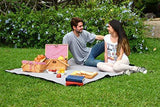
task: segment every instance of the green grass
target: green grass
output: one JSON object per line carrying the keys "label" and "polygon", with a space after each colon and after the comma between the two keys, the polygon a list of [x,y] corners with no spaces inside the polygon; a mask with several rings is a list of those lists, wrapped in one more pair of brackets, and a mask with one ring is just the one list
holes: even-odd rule
{"label": "green grass", "polygon": [[[77,86],[68,86],[68,87],[52,82],[37,78],[22,75],[18,75],[6,72],[5,71],[6,69],[21,68],[21,60],[32,60],[39,54],[44,54],[46,50],[42,49],[16,49],[10,48],[0,47],[0,107],[12,106],[17,107],[26,106],[30,107],[31,106],[38,106],[42,107],[47,106],[87,106],[91,107],[98,106],[98,107],[105,106],[129,106],[133,107],[140,106],[160,106],[160,88],[159,84],[160,80],[160,60],[159,62],[160,56],[160,39],[147,39],[149,46],[150,52],[141,54],[136,53],[132,53],[129,58],[131,63],[138,66],[142,66],[146,67],[150,71],[154,72],[149,72],[145,75],[140,73],[131,74],[130,76],[125,75],[121,76],[111,77],[106,77],[95,82],[90,83],[85,85],[81,87]],[[152,51],[154,47],[158,50]],[[103,58],[102,54],[99,58]],[[70,53],[68,57],[71,57]]]}

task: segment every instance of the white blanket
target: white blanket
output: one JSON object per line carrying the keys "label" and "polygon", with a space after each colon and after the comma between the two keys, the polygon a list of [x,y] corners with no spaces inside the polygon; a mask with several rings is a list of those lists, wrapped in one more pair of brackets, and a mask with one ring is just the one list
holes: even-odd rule
{"label": "white blanket", "polygon": [[6,70],[6,72],[8,72],[18,74],[29,76],[31,76],[35,77],[40,78],[51,81],[64,85],[66,85],[66,83],[65,78],[70,74],[75,71],[82,71],[80,70],[85,71],[94,72],[98,72],[98,73],[95,77],[91,79],[86,79],[85,77],[85,81],[84,79],[83,84],[86,84],[97,80],[102,78],[106,76],[113,76],[122,75],[123,73],[124,72],[116,73],[112,73],[99,71],[96,67],[91,67],[82,65],[78,65],[73,61],[75,60],[71,59],[68,62],[69,65],[71,65],[67,68],[66,73],[64,76],[63,74],[61,78],[57,78],[56,75],[57,74],[50,74],[45,71],[42,73],[25,72],[22,71],[22,68],[19,68],[10,70]]}

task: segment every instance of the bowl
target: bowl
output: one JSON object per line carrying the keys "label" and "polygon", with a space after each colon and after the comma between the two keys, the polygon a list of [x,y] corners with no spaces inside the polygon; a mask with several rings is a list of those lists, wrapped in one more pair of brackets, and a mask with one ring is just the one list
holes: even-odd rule
{"label": "bowl", "polygon": [[47,69],[47,71],[46,69],[47,73],[52,74],[56,74],[56,72],[52,71]]}

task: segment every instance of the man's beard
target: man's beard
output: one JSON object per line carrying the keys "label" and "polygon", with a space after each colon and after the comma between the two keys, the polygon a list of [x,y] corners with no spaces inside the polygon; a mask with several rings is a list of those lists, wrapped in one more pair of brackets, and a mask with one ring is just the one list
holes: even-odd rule
{"label": "man's beard", "polygon": [[80,31],[76,30],[76,31],[79,35],[79,33],[82,33],[83,28],[82,30],[78,30]]}

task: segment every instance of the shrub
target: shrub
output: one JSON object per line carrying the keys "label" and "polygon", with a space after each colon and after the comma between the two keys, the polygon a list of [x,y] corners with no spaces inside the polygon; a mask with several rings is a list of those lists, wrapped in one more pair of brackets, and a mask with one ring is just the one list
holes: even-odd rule
{"label": "shrub", "polygon": [[73,7],[67,7],[63,9],[59,9],[57,12],[53,7],[49,9],[46,9],[42,11],[32,11],[30,8],[26,7],[22,4],[22,9],[21,10],[16,12],[17,13],[10,12],[5,16],[1,15],[0,18],[0,33],[1,33],[0,37],[0,41],[6,41],[2,43],[9,44],[13,47],[19,47],[17,48],[27,47],[44,48],[45,44],[58,44],[62,43],[62,39],[65,34],[71,31],[70,22],[71,18],[74,17],[79,17],[83,19],[84,19],[85,24],[84,25],[84,29],[85,29],[96,34],[106,35],[108,32],[106,28],[107,23],[112,19],[116,19],[122,22],[129,39],[132,50],[133,50],[137,52],[142,52],[146,50],[146,46],[144,38],[143,39],[144,33],[144,26],[143,21],[140,17],[140,11],[136,10],[135,9],[133,13],[131,10],[130,4],[133,2],[122,2],[119,6],[115,5],[111,2],[105,1],[102,2],[104,3],[97,2],[97,5],[95,5],[91,6],[91,8],[86,5],[82,5],[81,8]]}
{"label": "shrub", "polygon": [[[135,0],[134,1],[135,7],[139,9],[143,9],[143,12],[144,14],[149,13],[154,13],[157,17],[160,16],[160,11],[159,7],[160,3],[160,0],[137,0],[139,1]],[[143,14],[142,15],[143,17]]]}

